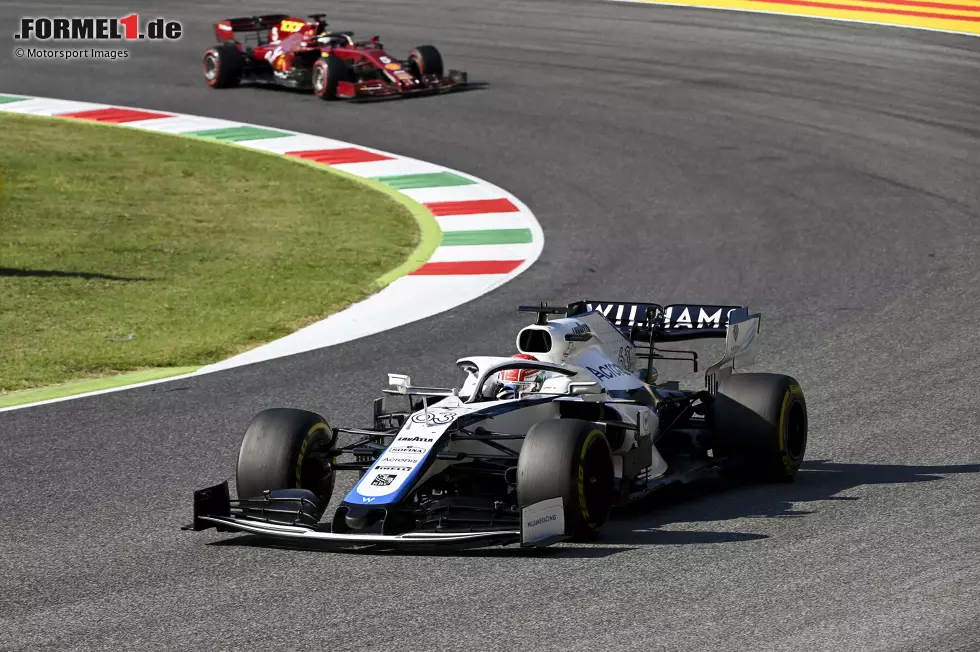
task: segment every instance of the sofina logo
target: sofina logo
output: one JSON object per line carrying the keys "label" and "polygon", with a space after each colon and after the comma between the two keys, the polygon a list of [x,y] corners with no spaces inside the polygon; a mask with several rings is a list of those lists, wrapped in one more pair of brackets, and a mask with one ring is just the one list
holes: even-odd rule
{"label": "sofina logo", "polygon": [[426,449],[420,447],[414,446],[402,446],[390,448],[385,452],[394,453],[421,454],[425,454]]}

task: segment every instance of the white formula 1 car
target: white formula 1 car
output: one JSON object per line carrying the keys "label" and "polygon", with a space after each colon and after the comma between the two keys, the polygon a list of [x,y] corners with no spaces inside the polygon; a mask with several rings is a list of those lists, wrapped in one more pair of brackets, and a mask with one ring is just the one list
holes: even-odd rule
{"label": "white formula 1 car", "polygon": [[[194,522],[184,529],[248,532],[273,538],[361,547],[476,546],[516,543],[540,547],[562,540],[587,540],[598,536],[613,506],[629,503],[671,483],[686,482],[711,474],[734,473],[751,481],[789,481],[803,462],[808,430],[806,404],[799,384],[789,376],[765,373],[732,373],[756,341],[761,319],[743,307],[582,301],[558,309],[547,305],[519,308],[537,314],[536,322],[518,332],[518,357],[468,356],[457,361],[458,381],[453,389],[414,387],[407,375],[389,374],[388,397],[375,400],[372,428],[331,428],[319,414],[291,408],[266,409],[253,418],[241,443],[237,471],[237,500],[231,500],[227,482],[194,492]],[[661,359],[698,361],[695,353],[661,348],[661,343],[699,338],[725,338],[725,355],[705,371],[705,390],[681,390],[676,382],[660,382],[653,361]],[[321,522],[339,471],[356,471],[361,477],[325,524]],[[390,399],[404,401],[404,410],[386,409]],[[338,435],[353,436],[357,441],[340,447]]]}

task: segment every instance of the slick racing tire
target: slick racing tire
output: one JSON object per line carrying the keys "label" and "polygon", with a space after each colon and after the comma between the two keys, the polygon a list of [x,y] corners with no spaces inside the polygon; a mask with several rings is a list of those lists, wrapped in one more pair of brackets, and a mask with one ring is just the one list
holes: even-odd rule
{"label": "slick racing tire", "polygon": [[733,459],[736,465],[731,475],[738,479],[750,481],[792,481],[801,465],[806,449],[808,433],[808,420],[805,398],[798,382],[790,376],[766,373],[745,373],[733,375],[722,381],[711,407],[711,415],[714,431],[726,454]]}
{"label": "slick racing tire", "polygon": [[322,100],[333,100],[337,98],[338,85],[340,81],[349,81],[351,75],[349,66],[345,60],[337,56],[330,56],[316,61],[312,69],[311,78],[314,94]]}
{"label": "slick racing tire", "polygon": [[434,75],[438,77],[442,77],[444,73],[443,61],[440,53],[433,45],[422,45],[410,52],[408,60],[410,72],[418,78],[423,75]]}
{"label": "slick racing tire", "polygon": [[206,51],[203,58],[202,65],[203,74],[208,85],[214,88],[227,88],[236,86],[240,83],[244,68],[244,58],[242,52],[234,45],[226,44],[217,46]]}
{"label": "slick racing tire", "polygon": [[530,427],[520,451],[517,474],[517,493],[519,506],[523,508],[547,499],[562,498],[566,535],[574,540],[588,540],[596,537],[609,516],[614,496],[613,486],[614,472],[611,450],[604,432],[593,422],[570,419],[551,419]]}
{"label": "slick racing tire", "polygon": [[317,496],[321,512],[326,506],[333,492],[335,476],[329,454],[334,442],[333,432],[323,417],[313,412],[289,408],[275,408],[262,411],[253,418],[247,429],[241,445],[237,467],[237,491],[239,499],[260,498],[265,490],[307,489]]}

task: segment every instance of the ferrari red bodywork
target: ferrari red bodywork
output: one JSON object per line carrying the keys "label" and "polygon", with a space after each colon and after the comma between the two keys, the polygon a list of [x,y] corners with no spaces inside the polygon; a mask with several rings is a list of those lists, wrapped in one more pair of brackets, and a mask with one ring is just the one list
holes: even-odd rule
{"label": "ferrari red bodywork", "polygon": [[[266,83],[313,91],[324,99],[341,98],[370,98],[443,92],[456,89],[466,81],[466,73],[453,70],[443,73],[441,56],[433,46],[420,46],[402,61],[386,53],[378,37],[365,41],[356,41],[352,32],[328,32],[322,15],[315,15],[305,19],[286,15],[266,15],[255,17],[222,20],[214,26],[219,45],[205,53],[204,72],[208,84],[217,87],[234,85],[239,81]],[[240,61],[229,61],[235,56],[228,46],[234,46],[240,54]],[[330,57],[337,58],[327,65]]]}

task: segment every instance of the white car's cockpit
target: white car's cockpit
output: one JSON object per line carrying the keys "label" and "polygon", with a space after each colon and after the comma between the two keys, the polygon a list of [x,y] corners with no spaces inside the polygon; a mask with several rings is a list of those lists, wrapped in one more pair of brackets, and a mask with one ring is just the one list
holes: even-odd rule
{"label": "white car's cockpit", "polygon": [[[541,361],[487,356],[479,356],[457,360],[457,389],[459,398],[468,403],[509,398],[519,398],[533,394],[568,394],[578,385],[597,385],[593,382],[576,383],[572,380],[580,373],[576,369]],[[596,386],[596,392],[602,389]]]}

